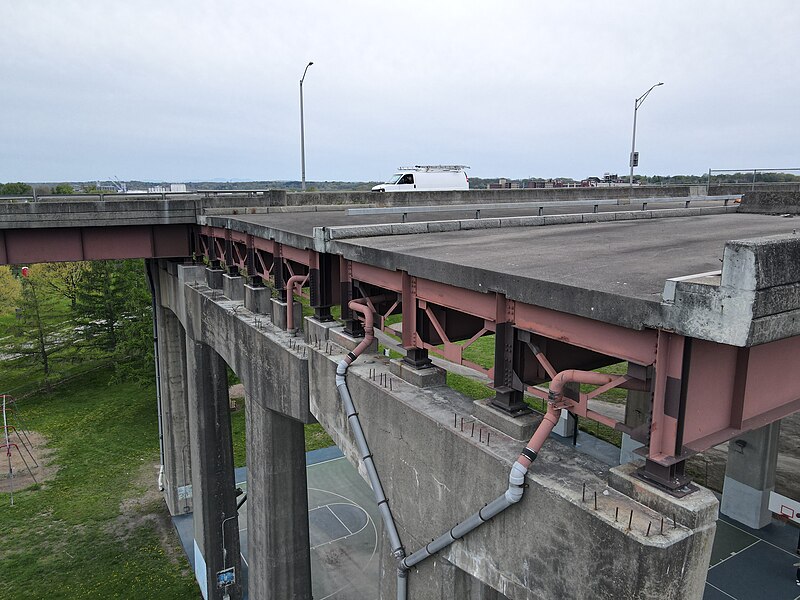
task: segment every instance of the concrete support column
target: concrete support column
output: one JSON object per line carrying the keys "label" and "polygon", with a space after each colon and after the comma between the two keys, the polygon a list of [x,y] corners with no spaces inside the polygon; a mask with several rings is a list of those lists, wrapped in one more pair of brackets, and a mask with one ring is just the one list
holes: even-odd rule
{"label": "concrete support column", "polygon": [[223,295],[230,300],[237,301],[244,301],[244,278],[236,274],[231,274],[223,273],[222,278],[222,283]]}
{"label": "concrete support column", "polygon": [[272,291],[271,288],[263,285],[258,285],[244,284],[244,302],[245,308],[256,314],[265,315],[269,314],[271,318],[272,310],[270,299]]}
{"label": "concrete support column", "polygon": [[248,394],[246,410],[248,473],[248,498],[246,503],[248,522],[248,581],[249,597],[264,600],[281,600],[287,598],[298,600],[311,600],[311,578],[307,488],[303,424],[262,406],[258,399]]}
{"label": "concrete support column", "polygon": [[771,515],[768,509],[769,493],[774,490],[780,428],[780,421],[749,432],[729,442],[728,456],[720,511],[724,514],[754,529],[759,529],[770,523]]}
{"label": "concrete support column", "polygon": [[164,474],[163,478],[164,492],[167,505],[172,516],[191,512],[193,508],[192,502],[190,441],[189,430],[189,403],[187,389],[185,331],[174,313],[157,306],[159,369],[160,373],[162,440]]}
{"label": "concrete support column", "polygon": [[[226,362],[209,347],[188,337],[186,339],[192,470],[195,575],[206,600],[221,600],[226,590],[231,600],[241,599],[241,560],[235,490],[235,478],[228,394]],[[227,567],[234,567],[237,583],[224,591],[216,587],[216,574]]]}
{"label": "concrete support column", "polygon": [[224,272],[221,268],[215,267],[206,267],[206,281],[208,286],[213,289],[221,289],[223,285],[223,276]]}

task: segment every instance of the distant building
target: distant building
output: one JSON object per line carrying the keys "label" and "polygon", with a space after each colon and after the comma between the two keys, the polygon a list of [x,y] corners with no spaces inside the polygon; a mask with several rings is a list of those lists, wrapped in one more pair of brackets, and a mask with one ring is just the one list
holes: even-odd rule
{"label": "distant building", "polygon": [[181,193],[187,191],[185,184],[169,184],[169,186],[163,185],[155,186],[147,188],[147,193]]}
{"label": "distant building", "polygon": [[620,187],[629,185],[629,182],[620,178],[617,174],[605,173],[602,179],[594,176],[586,178],[580,182],[581,187]]}

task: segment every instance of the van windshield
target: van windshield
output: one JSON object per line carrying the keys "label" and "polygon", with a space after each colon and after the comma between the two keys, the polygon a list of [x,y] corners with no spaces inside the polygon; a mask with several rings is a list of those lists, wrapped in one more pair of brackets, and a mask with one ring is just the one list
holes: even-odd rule
{"label": "van windshield", "polygon": [[399,173],[395,173],[386,183],[391,184],[397,184],[399,180],[403,177],[403,174]]}

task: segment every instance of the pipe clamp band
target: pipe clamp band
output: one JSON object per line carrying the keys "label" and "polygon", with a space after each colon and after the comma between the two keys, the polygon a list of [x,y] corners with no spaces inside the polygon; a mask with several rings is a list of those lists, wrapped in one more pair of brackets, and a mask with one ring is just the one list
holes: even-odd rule
{"label": "pipe clamp band", "polygon": [[537,455],[536,451],[533,450],[527,447],[523,449],[522,454],[532,462],[536,461]]}
{"label": "pipe clamp band", "polygon": [[355,361],[357,357],[352,351],[347,353],[349,354],[347,355],[350,359],[351,361]]}

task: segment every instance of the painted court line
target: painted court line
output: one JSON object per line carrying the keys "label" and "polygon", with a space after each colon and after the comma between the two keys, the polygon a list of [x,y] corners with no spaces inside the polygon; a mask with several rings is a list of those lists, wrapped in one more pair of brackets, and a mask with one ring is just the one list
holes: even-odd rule
{"label": "painted court line", "polygon": [[319,462],[309,465],[307,465],[306,469],[311,468],[320,465],[326,464],[332,462],[345,459],[345,458],[346,457],[342,456],[340,457],[334,458]]}
{"label": "painted court line", "polygon": [[741,553],[752,547],[762,541],[764,541],[757,538],[754,542],[742,549],[736,552],[732,553],[728,556],[709,568],[709,571],[714,568],[720,565],[730,559],[737,556]]}
{"label": "painted court line", "polygon": [[[760,538],[756,538],[760,541],[765,543],[795,558],[796,554],[766,540]],[[747,534],[753,537],[757,537],[744,530],[726,521],[726,524]]]}
{"label": "painted court line", "polygon": [[707,584],[708,585],[726,596],[733,599],[734,600],[738,600],[738,599],[730,594],[719,588],[708,582],[706,582]]}
{"label": "painted court line", "polygon": [[348,532],[351,536],[354,532],[351,531],[335,513],[330,507],[331,505],[329,504],[325,506],[329,511],[342,525]]}

